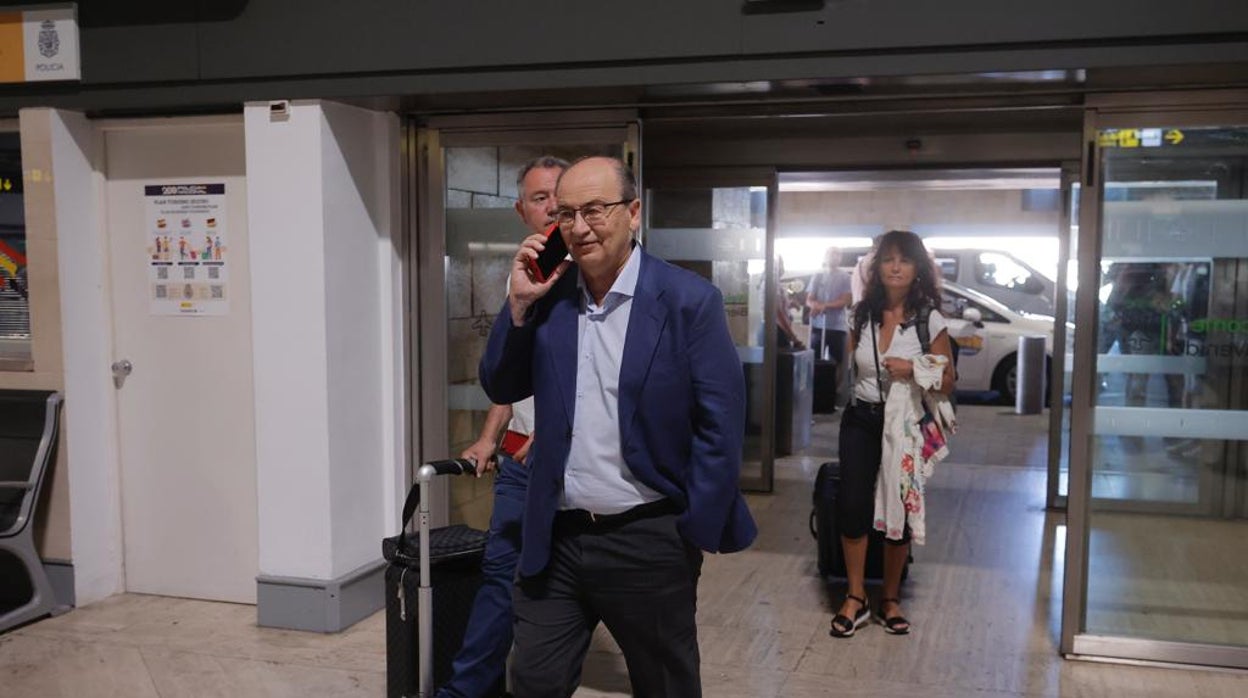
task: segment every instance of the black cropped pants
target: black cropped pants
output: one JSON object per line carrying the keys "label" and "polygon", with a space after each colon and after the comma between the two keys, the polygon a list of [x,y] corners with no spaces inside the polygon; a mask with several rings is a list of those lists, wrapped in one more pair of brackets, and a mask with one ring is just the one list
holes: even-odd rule
{"label": "black cropped pants", "polygon": [[[852,402],[847,408],[841,420],[839,436],[840,485],[837,493],[836,514],[837,527],[842,536],[853,539],[867,535],[873,528],[875,488],[882,458],[883,404]],[[909,542],[911,533],[907,525],[902,541],[887,541],[891,543],[900,544]]]}

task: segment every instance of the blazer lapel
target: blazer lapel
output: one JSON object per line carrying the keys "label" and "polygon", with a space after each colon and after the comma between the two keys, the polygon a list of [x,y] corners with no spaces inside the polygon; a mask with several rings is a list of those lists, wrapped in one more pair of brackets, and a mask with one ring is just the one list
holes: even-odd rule
{"label": "blazer lapel", "polygon": [[572,425],[574,414],[574,400],[577,372],[579,289],[576,283],[576,268],[568,269],[560,283],[552,292],[560,294],[553,304],[547,323],[549,331],[547,355],[550,361],[553,374],[556,378],[567,419],[567,424]]}
{"label": "blazer lapel", "polygon": [[637,287],[633,298],[623,355],[620,377],[619,414],[622,445],[628,444],[642,389],[649,372],[663,330],[667,322],[666,309],[658,302],[664,289],[655,287],[652,259],[638,247],[636,252],[642,254]]}

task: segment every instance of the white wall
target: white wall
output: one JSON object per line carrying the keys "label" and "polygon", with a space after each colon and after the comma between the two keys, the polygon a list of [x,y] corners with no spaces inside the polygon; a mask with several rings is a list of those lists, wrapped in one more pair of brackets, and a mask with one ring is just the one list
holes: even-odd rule
{"label": "white wall", "polygon": [[380,538],[397,526],[396,502],[403,471],[401,394],[402,364],[395,325],[399,260],[391,235],[397,230],[398,125],[394,116],[318,101],[291,102],[288,119],[272,120],[267,102],[245,107],[249,213],[253,278],[253,329],[256,389],[258,488],[260,511],[260,574],[330,580],[378,558]]}
{"label": "white wall", "polygon": [[116,408],[110,369],[112,358],[111,302],[107,266],[109,256],[103,221],[103,138],[82,114],[36,108],[22,111],[22,119],[49,119],[58,244],[66,402],[65,425],[69,467],[71,543],[77,605],[84,605],[121,591],[124,587]]}
{"label": "white wall", "polygon": [[377,558],[380,538],[395,531],[387,529],[388,513],[393,514],[390,474],[395,472],[392,452],[387,463],[387,432],[393,432],[395,378],[389,349],[391,269],[388,257],[395,225],[391,203],[390,163],[398,154],[396,117],[334,103],[323,103],[322,165],[326,271],[328,275],[326,298],[328,354],[333,572],[336,577]]}
{"label": "white wall", "polygon": [[[269,121],[268,104],[249,105],[245,111],[247,190],[250,236],[260,574],[329,580],[378,558],[380,537],[395,532],[405,476],[405,444],[402,258],[399,241],[399,125],[396,117],[333,104],[294,103],[289,121]],[[113,336],[104,207],[103,138],[98,128],[79,113],[32,108],[21,113],[22,127],[49,133],[61,303],[66,405],[64,425],[69,479],[70,539],[78,604],[87,604],[125,589],[116,403],[110,370]]]}
{"label": "white wall", "polygon": [[314,104],[292,105],[288,121],[270,122],[267,104],[244,109],[248,208],[253,278],[253,358],[254,362],[260,574],[331,579],[330,552],[328,418],[325,299],[326,281],[320,152],[320,109]]}
{"label": "white wall", "polygon": [[402,504],[408,484],[409,454],[409,429],[414,415],[407,412],[409,386],[407,329],[415,320],[406,302],[409,279],[404,273],[407,251],[406,232],[402,227],[403,182],[401,159],[402,128],[397,116],[386,116],[378,134],[389,157],[378,161],[378,170],[385,173],[381,180],[389,182],[387,197],[391,223],[389,239],[380,241],[378,253],[381,261],[382,280],[378,290],[383,311],[382,340],[378,347],[381,356],[383,401],[381,407],[388,418],[383,419],[383,438],[384,450],[381,464],[385,486],[381,511],[383,530],[387,536],[398,532]]}

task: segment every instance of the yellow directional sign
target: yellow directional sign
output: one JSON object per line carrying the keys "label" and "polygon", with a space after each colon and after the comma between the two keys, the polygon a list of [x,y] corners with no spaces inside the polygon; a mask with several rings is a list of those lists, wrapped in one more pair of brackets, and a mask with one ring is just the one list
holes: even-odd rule
{"label": "yellow directional sign", "polygon": [[1100,132],[1099,145],[1104,148],[1135,148],[1140,147],[1141,143],[1140,138],[1140,131],[1137,129],[1113,129]]}
{"label": "yellow directional sign", "polygon": [[1098,138],[1098,145],[1103,148],[1152,148],[1167,145],[1176,146],[1185,139],[1182,131],[1178,129],[1166,129],[1163,134],[1162,129],[1152,128],[1145,129],[1108,129],[1100,131]]}

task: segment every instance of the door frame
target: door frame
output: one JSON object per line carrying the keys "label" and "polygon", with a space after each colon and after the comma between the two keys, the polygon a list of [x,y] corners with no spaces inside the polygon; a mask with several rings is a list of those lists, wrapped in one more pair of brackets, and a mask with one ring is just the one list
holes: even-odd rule
{"label": "door frame", "polygon": [[[555,142],[600,144],[617,137],[626,160],[632,162],[641,188],[641,128],[635,109],[594,109],[565,111],[476,114],[448,116],[412,116],[404,121],[404,193],[404,229],[408,238],[406,283],[407,303],[405,340],[407,347],[410,418],[409,424],[407,488],[416,481],[416,472],[424,462],[457,454],[449,454],[448,390],[445,380],[449,363],[446,344],[447,309],[445,257],[446,253],[445,148],[456,147],[525,145]],[[450,513],[450,486],[446,478],[434,478],[431,488],[432,525],[447,525]]]}
{"label": "door frame", "polygon": [[[774,249],[779,176],[777,168],[771,167],[680,167],[661,169],[649,172],[649,187],[686,188],[716,188],[767,187],[766,205],[767,209],[764,251],[765,259],[763,311],[764,325],[775,317],[776,309],[775,305],[779,280],[776,275]],[[777,392],[776,377],[778,350],[775,333],[766,332],[763,348],[762,402],[760,456],[760,474],[757,478],[741,476],[740,487],[743,491],[755,493],[770,493],[774,491],[774,474],[776,443],[775,401]],[[643,225],[643,231],[650,226]]]}
{"label": "door frame", "polygon": [[1065,511],[1068,497],[1060,492],[1061,466],[1063,454],[1063,423],[1069,411],[1065,401],[1065,390],[1067,331],[1066,322],[1070,313],[1068,268],[1074,241],[1073,236],[1071,209],[1074,197],[1074,184],[1081,180],[1081,163],[1077,161],[1064,162],[1061,168],[1061,211],[1059,227],[1059,250],[1057,274],[1055,280],[1053,357],[1050,368],[1048,385],[1050,409],[1048,465],[1046,487],[1046,509],[1053,511]]}
{"label": "door frame", "polygon": [[[1065,657],[1118,661],[1248,668],[1248,647],[1240,647],[1113,636],[1092,635],[1082,631],[1086,624],[1092,479],[1091,463],[1096,393],[1100,266],[1102,257],[1101,232],[1103,201],[1101,155],[1098,132],[1105,128],[1192,127],[1248,124],[1248,90],[1090,95],[1084,119],[1082,173],[1079,219],[1078,291],[1076,298],[1076,327],[1086,328],[1076,335],[1072,379],[1071,431],[1064,576],[1059,650]],[[1237,448],[1242,462],[1244,449],[1242,441]]]}
{"label": "door frame", "polygon": [[[107,152],[108,134],[122,132],[156,132],[172,130],[215,129],[237,129],[240,139],[245,136],[243,114],[220,114],[173,117],[134,117],[99,119],[89,122],[99,140],[100,157],[99,188],[100,223],[106,259],[104,266],[108,290],[106,303],[109,308],[107,354],[114,359],[126,358],[119,348],[120,335],[117,330],[119,300],[116,290],[112,227],[113,212],[109,210],[109,185],[111,181]],[[108,390],[113,409],[117,472],[116,477],[119,519],[118,524],[120,546],[116,553],[122,570],[120,591],[131,592],[131,577],[125,497],[127,478],[126,444],[123,432],[122,388],[113,384]],[[249,592],[246,596],[228,598],[201,596],[193,598],[257,605],[255,579],[260,574],[259,555],[259,517],[252,519],[252,533],[246,544],[255,547],[256,554],[246,578]],[[256,488],[259,464],[254,458],[255,433],[253,428],[251,465],[253,508],[258,506],[259,496]],[[239,213],[230,213],[249,223],[246,207]],[[238,303],[231,303],[231,315],[238,312]],[[139,593],[166,594],[162,591],[139,590]],[[245,183],[247,176],[245,162],[241,174]],[[236,235],[232,235],[233,245],[238,246]],[[247,357],[249,364],[255,358],[249,353]],[[247,283],[250,292],[250,276],[245,276]],[[250,319],[247,323],[250,343]],[[250,236],[252,231],[248,227],[245,235]],[[168,179],[157,176],[150,179]]]}
{"label": "door frame", "polygon": [[[939,163],[920,163],[911,167],[838,165],[815,167],[789,166],[778,168],[778,178],[782,180],[785,174],[880,172],[891,170],[907,172],[921,172],[928,171],[1041,169],[1060,170],[1061,184],[1061,210],[1058,223],[1059,261],[1055,283],[1054,316],[1054,355],[1051,365],[1051,376],[1061,376],[1066,364],[1064,350],[1066,339],[1065,315],[1067,307],[1065,291],[1067,262],[1070,250],[1070,232],[1069,203],[1073,184],[1077,179],[1080,169],[1079,161],[1056,158],[1049,160],[1038,160],[996,163],[992,162],[970,161],[961,164],[956,160]],[[1060,510],[1065,508],[1064,498],[1058,498],[1062,443],[1061,430],[1063,415],[1067,408],[1063,401],[1063,382],[1051,379],[1046,389],[1051,396],[1046,477],[1046,508]],[[769,250],[774,231],[773,225],[769,231]]]}

